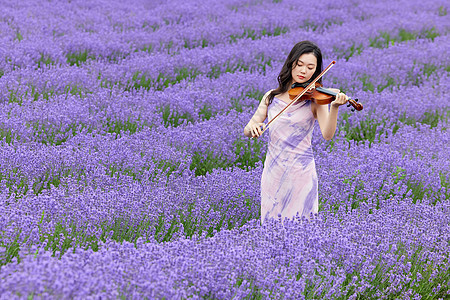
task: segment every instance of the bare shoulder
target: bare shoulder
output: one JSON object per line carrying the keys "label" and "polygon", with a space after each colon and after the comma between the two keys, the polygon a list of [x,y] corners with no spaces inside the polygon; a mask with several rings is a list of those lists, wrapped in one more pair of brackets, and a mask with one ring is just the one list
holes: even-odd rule
{"label": "bare shoulder", "polygon": [[275,89],[270,89],[272,90],[267,91],[262,98],[261,103],[263,103],[267,106],[268,105],[267,101],[269,94]]}

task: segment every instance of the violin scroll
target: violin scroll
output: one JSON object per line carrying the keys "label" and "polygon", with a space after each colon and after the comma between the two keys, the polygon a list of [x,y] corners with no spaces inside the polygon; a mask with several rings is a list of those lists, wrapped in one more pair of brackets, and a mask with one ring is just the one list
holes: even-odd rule
{"label": "violin scroll", "polygon": [[358,104],[358,99],[350,99],[349,98],[347,107],[353,106],[352,107],[351,111],[356,111],[354,110],[361,111],[363,109],[363,105],[359,103]]}

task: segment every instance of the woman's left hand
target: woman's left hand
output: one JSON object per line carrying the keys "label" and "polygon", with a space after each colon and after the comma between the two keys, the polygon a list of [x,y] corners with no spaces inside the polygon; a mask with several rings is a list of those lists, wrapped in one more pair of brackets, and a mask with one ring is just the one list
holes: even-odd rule
{"label": "woman's left hand", "polygon": [[347,103],[348,101],[348,96],[341,92],[340,92],[335,96],[335,100],[331,102],[331,105],[337,108],[338,107]]}

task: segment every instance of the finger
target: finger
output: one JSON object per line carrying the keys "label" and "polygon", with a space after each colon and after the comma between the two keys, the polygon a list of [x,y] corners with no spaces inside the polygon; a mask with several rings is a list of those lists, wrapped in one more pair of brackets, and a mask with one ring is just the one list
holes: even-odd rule
{"label": "finger", "polygon": [[259,127],[258,128],[260,129],[261,133],[264,131],[265,124],[264,123],[260,123]]}
{"label": "finger", "polygon": [[256,137],[260,136],[259,129],[260,128],[255,126],[254,131],[255,136],[258,136]]}

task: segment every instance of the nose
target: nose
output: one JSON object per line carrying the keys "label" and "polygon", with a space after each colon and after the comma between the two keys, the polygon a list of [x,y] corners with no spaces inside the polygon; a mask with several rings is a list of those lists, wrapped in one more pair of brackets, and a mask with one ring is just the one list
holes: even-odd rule
{"label": "nose", "polygon": [[306,68],[307,67],[303,66],[301,68],[300,66],[300,71],[302,74],[306,74]]}

